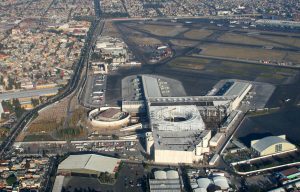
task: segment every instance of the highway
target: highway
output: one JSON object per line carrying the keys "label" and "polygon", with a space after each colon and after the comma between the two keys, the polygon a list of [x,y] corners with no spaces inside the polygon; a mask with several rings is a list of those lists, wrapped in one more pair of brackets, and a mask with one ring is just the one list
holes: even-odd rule
{"label": "highway", "polygon": [[30,120],[38,114],[38,111],[62,99],[66,97],[72,93],[76,92],[82,83],[82,71],[85,66],[88,67],[87,65],[92,48],[96,40],[98,35],[101,33],[104,26],[104,22],[100,18],[100,4],[99,6],[95,6],[96,20],[92,22],[90,28],[88,32],[85,40],[85,44],[81,51],[81,54],[78,62],[75,67],[73,75],[70,80],[68,84],[61,93],[49,99],[46,103],[42,104],[35,108],[25,113],[19,120],[17,124],[13,127],[11,132],[9,136],[3,141],[0,147],[0,159],[4,158],[8,155],[7,152],[9,152],[15,140],[19,134],[24,128]]}
{"label": "highway", "polygon": [[7,92],[0,94],[0,100],[9,100],[19,98],[33,97],[40,96],[50,95],[54,95],[58,93],[59,87],[53,87],[51,88],[35,89],[22,91],[14,92]]}

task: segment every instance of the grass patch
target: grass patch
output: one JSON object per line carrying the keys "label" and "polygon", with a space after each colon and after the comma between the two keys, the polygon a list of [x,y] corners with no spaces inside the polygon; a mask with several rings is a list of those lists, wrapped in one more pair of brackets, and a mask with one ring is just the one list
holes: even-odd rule
{"label": "grass patch", "polygon": [[269,79],[274,79],[281,80],[287,77],[283,76],[285,75],[274,73],[263,73],[261,74],[257,77]]}
{"label": "grass patch", "polygon": [[253,45],[270,46],[280,46],[279,44],[268,42],[269,41],[260,40],[250,36],[237,34],[231,33],[225,33],[225,34],[218,38],[218,40],[224,42],[237,43]]}
{"label": "grass patch", "polygon": [[184,47],[194,47],[197,43],[195,41],[185,40],[171,40],[170,42],[175,45],[177,46]]}
{"label": "grass patch", "polygon": [[210,35],[215,31],[211,30],[202,29],[198,30],[194,29],[192,30],[191,30],[185,33],[184,36],[185,37],[191,39],[201,39],[205,38]]}
{"label": "grass patch", "polygon": [[25,142],[36,141],[51,141],[55,140],[49,135],[45,134],[29,134],[31,135],[26,135],[23,141]]}
{"label": "grass patch", "polygon": [[205,65],[209,64],[210,62],[210,60],[206,59],[201,59],[186,57],[180,57],[173,60],[169,63],[168,64],[170,67],[186,69],[198,70],[202,70],[205,69]]}
{"label": "grass patch", "polygon": [[280,68],[272,66],[262,65],[258,65],[247,63],[231,61],[227,61],[215,59],[198,58],[196,57],[180,57],[176,58],[168,63],[169,66],[175,68],[191,70],[212,72],[216,74],[223,74],[232,76],[232,78],[237,78],[241,76],[249,79],[262,78],[279,81],[282,81],[294,75],[297,71],[297,70],[285,68]]}
{"label": "grass patch", "polygon": [[65,129],[61,129],[57,131],[57,133],[58,137],[64,139],[68,139],[82,137],[86,135],[86,131],[82,128],[67,128]]}
{"label": "grass patch", "polygon": [[236,46],[232,46],[217,44],[210,44],[208,45],[204,45],[199,48],[202,49],[201,55],[202,54],[203,55],[220,57],[231,58],[243,59],[256,60],[256,61],[261,60],[270,60],[283,61],[286,53],[281,51],[271,50],[252,48]]}
{"label": "grass patch", "polygon": [[175,36],[182,32],[183,32],[189,28],[185,28],[180,25],[175,26],[171,26],[153,25],[140,25],[139,28],[148,32],[155,35],[160,36],[170,37]]}
{"label": "grass patch", "polygon": [[157,45],[162,44],[160,40],[154,38],[146,37],[142,37],[130,36],[129,39],[133,42],[138,45]]}
{"label": "grass patch", "polygon": [[46,120],[34,122],[30,125],[27,131],[30,133],[49,133],[57,129],[62,126],[64,121],[63,118],[62,119],[59,123],[52,120]]}
{"label": "grass patch", "polygon": [[274,36],[260,35],[262,36],[258,36],[263,38],[266,39],[271,40],[275,42],[282,43],[280,44],[285,44],[287,45],[300,47],[300,39],[291,37],[286,37]]}

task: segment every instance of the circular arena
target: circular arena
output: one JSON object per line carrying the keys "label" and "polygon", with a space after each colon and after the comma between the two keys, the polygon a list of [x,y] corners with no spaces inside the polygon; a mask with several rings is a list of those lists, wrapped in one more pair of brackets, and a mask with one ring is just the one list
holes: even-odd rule
{"label": "circular arena", "polygon": [[130,117],[129,113],[125,112],[122,112],[121,108],[117,107],[102,107],[93,110],[89,112],[88,117],[90,122],[94,129],[95,128],[110,128],[115,129],[123,127],[128,125],[130,121]]}

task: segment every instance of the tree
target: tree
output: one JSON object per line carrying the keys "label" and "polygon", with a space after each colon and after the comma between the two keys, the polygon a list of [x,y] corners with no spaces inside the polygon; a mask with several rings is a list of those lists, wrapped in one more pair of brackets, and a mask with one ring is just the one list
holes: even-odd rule
{"label": "tree", "polygon": [[8,83],[7,90],[9,90],[13,89],[14,81],[14,79],[10,77],[8,77]]}
{"label": "tree", "polygon": [[13,99],[13,104],[14,108],[17,118],[21,117],[25,111],[25,109],[21,107],[21,105],[18,99]]}
{"label": "tree", "polygon": [[11,186],[17,182],[17,179],[15,175],[13,174],[11,174],[6,180],[7,184],[10,186]]}
{"label": "tree", "polygon": [[112,135],[112,139],[116,140],[120,138],[116,135],[114,134],[113,134]]}
{"label": "tree", "polygon": [[0,85],[4,85],[4,79],[2,75],[0,77]]}
{"label": "tree", "polygon": [[36,99],[32,98],[31,101],[32,105],[35,107],[39,105],[39,99]]}
{"label": "tree", "polygon": [[25,167],[25,169],[30,169],[30,161],[28,160],[26,160]]}

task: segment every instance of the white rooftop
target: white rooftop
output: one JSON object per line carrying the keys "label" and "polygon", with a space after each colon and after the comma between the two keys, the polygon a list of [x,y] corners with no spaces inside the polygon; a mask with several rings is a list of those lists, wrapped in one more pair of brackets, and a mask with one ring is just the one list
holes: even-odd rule
{"label": "white rooftop", "polygon": [[59,176],[56,176],[54,185],[52,191],[53,192],[61,192],[62,190],[63,185],[64,181],[65,176],[64,178],[64,176],[57,175]]}
{"label": "white rooftop", "polygon": [[153,97],[159,97],[163,96],[161,94],[160,88],[158,84],[157,78],[156,78],[149,76],[143,75],[142,78],[143,87],[145,96],[146,98]]}
{"label": "white rooftop", "polygon": [[93,154],[85,154],[83,155],[71,155],[66,159],[59,164],[58,169],[59,170],[74,170],[83,169],[96,171],[101,172],[115,173],[115,168],[117,167],[120,160],[115,158],[109,157]]}
{"label": "white rooftop", "polygon": [[205,130],[201,131],[153,131],[154,145],[156,150],[157,149],[167,150],[188,151],[193,151],[198,144],[202,142],[203,138],[208,136],[207,135],[211,132],[208,130]]}
{"label": "white rooftop", "polygon": [[224,95],[225,96],[238,96],[242,95],[243,92],[250,86],[251,86],[251,84],[246,82],[236,81],[235,81],[233,85],[228,89]]}
{"label": "white rooftop", "polygon": [[168,191],[173,192],[180,192],[181,190],[181,186],[178,172],[174,170],[170,170],[166,171],[158,170],[159,171],[155,171],[154,174],[155,179],[151,179],[149,180],[150,190],[152,192],[164,192]]}
{"label": "white rooftop", "polygon": [[251,147],[257,151],[260,152],[264,151],[264,150],[273,145],[279,144],[282,143],[292,144],[286,140],[285,137],[286,136],[267,136],[269,137],[265,137],[252,144]]}
{"label": "white rooftop", "polygon": [[200,113],[195,105],[182,105],[180,106],[149,106],[150,120],[152,128],[152,132],[153,130],[164,131],[191,131],[200,130],[200,131],[205,129],[205,125],[201,116]]}

